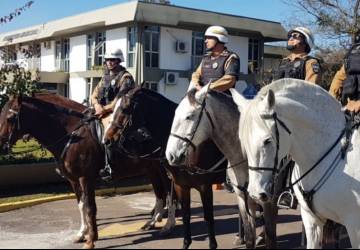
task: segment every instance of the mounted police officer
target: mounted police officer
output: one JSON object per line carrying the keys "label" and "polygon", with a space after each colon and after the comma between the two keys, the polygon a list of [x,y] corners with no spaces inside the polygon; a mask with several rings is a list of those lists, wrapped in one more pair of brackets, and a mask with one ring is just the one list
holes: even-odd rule
{"label": "mounted police officer", "polygon": [[226,47],[226,45],[229,41],[229,35],[226,29],[220,26],[210,26],[205,33],[205,37],[206,53],[202,60],[201,64],[193,74],[190,86],[199,89],[211,82],[211,89],[223,92],[230,93],[228,90],[234,87],[239,78],[240,66],[240,61],[239,57],[236,53],[229,51]]}
{"label": "mounted police officer", "polygon": [[340,101],[346,109],[352,112],[359,113],[360,111],[360,30],[355,37],[355,41],[353,45],[348,52],[345,57],[344,64],[340,70],[337,73],[334,78],[330,88],[330,94]]}
{"label": "mounted police officer", "polygon": [[[113,51],[107,52],[105,55],[105,66],[104,75],[102,79],[97,86],[94,91],[91,98],[92,104],[95,110],[95,115],[101,119],[105,129],[110,123],[111,115],[113,112],[116,104],[121,95],[125,94],[136,86],[135,82],[132,76],[121,64],[124,60],[122,49],[118,49]],[[112,170],[110,166],[110,150],[106,147],[106,158],[107,162],[105,168],[100,171],[101,177],[105,180],[111,179],[111,174]]]}
{"label": "mounted police officer", "polygon": [[288,41],[287,48],[291,53],[288,57],[284,58],[281,62],[278,69],[273,76],[273,80],[277,80],[285,78],[292,78],[304,80],[316,84],[320,84],[321,80],[321,70],[320,63],[318,59],[309,55],[314,46],[314,39],[313,35],[309,29],[302,27],[298,27],[293,29],[288,32]]}
{"label": "mounted police officer", "polygon": [[[240,68],[240,61],[239,57],[236,53],[229,51],[226,47],[226,45],[229,41],[229,35],[226,29],[220,26],[210,26],[205,33],[205,39],[206,53],[202,60],[201,64],[193,74],[191,79],[190,88],[196,87],[199,91],[204,86],[211,82],[210,88],[217,91],[224,92],[231,95],[229,89],[234,87],[239,78]],[[224,187],[230,192],[233,192],[233,187],[227,182]]]}
{"label": "mounted police officer", "polygon": [[[298,27],[288,31],[288,38],[287,49],[291,52],[289,56],[285,58],[281,61],[278,69],[273,76],[273,80],[277,80],[285,78],[291,78],[303,80],[313,84],[321,84],[321,67],[318,59],[309,55],[309,54],[315,45],[313,35],[310,30],[304,27]],[[283,185],[278,187],[277,193],[280,195],[278,203],[279,206],[285,208],[297,208],[297,201],[293,194],[293,190],[288,190],[284,192],[283,188],[287,186],[293,168],[295,163],[289,158],[284,159],[282,163],[287,165],[286,171],[282,171],[282,176],[279,176],[279,180],[283,181]]]}

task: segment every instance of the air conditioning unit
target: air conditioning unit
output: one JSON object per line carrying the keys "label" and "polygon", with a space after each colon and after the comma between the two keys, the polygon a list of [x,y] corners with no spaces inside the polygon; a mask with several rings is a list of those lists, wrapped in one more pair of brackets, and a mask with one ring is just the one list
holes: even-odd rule
{"label": "air conditioning unit", "polygon": [[188,43],[181,41],[177,41],[176,44],[176,52],[179,53],[188,53],[189,51],[188,46],[189,48]]}
{"label": "air conditioning unit", "polygon": [[51,41],[48,41],[44,42],[44,48],[47,49],[51,49]]}
{"label": "air conditioning unit", "polygon": [[166,72],[165,75],[165,84],[170,85],[176,85],[178,83],[179,77],[179,73],[175,72]]}

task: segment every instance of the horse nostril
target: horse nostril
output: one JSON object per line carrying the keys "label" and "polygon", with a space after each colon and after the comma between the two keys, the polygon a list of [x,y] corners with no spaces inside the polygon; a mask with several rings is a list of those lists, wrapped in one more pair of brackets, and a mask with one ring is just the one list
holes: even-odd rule
{"label": "horse nostril", "polygon": [[268,200],[269,199],[267,194],[265,193],[261,193],[259,196],[260,201],[263,202],[267,202]]}

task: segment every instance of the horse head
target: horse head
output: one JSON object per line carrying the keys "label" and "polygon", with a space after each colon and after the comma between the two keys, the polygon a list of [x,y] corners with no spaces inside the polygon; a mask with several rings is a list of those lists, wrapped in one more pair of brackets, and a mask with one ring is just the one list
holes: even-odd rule
{"label": "horse head", "polygon": [[143,112],[139,103],[137,94],[142,88],[137,88],[130,91],[119,99],[116,105],[111,124],[107,129],[104,135],[103,142],[107,145],[117,141],[121,138],[125,138],[133,137],[136,141],[141,143],[142,139],[147,139],[141,135],[149,134],[144,132],[142,127],[144,123],[144,119]]}
{"label": "horse head", "polygon": [[196,152],[198,147],[205,141],[209,139],[211,135],[208,131],[212,131],[213,123],[206,107],[206,99],[211,86],[207,84],[202,90],[198,91],[195,89],[191,89],[186,96],[181,102],[176,110],[172,126],[170,138],[169,138],[166,151],[166,156],[170,165],[179,166],[188,165],[189,160],[189,156],[194,155]]}
{"label": "horse head", "polygon": [[22,135],[21,130],[20,118],[22,102],[22,96],[12,96],[2,109],[0,116],[0,152],[6,154],[10,151],[11,148]]}

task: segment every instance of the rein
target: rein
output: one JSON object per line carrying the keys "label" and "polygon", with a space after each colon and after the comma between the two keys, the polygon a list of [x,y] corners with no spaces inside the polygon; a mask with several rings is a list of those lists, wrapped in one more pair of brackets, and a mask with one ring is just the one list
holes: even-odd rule
{"label": "rein", "polygon": [[[274,168],[266,168],[248,167],[252,171],[269,171],[273,172],[273,179],[274,185],[278,174],[282,172],[287,166],[286,165],[279,169],[277,168],[278,162],[280,142],[279,128],[278,124],[285,129],[288,134],[291,135],[291,131],[285,124],[285,123],[278,118],[276,112],[272,115],[266,116],[260,116],[264,119],[272,119],[275,121],[276,143],[276,154],[274,162]],[[311,203],[316,192],[320,190],[320,189],[326,182],[334,171],[337,165],[336,163],[341,156],[343,152],[341,150],[332,163],[323,176],[310,192],[301,191],[308,203]],[[344,136],[346,132],[346,127],[341,133],[335,142],[326,152],[310,169],[294,182],[289,185],[286,189],[291,189],[306,177],[318,167],[329,155],[333,151]]]}

